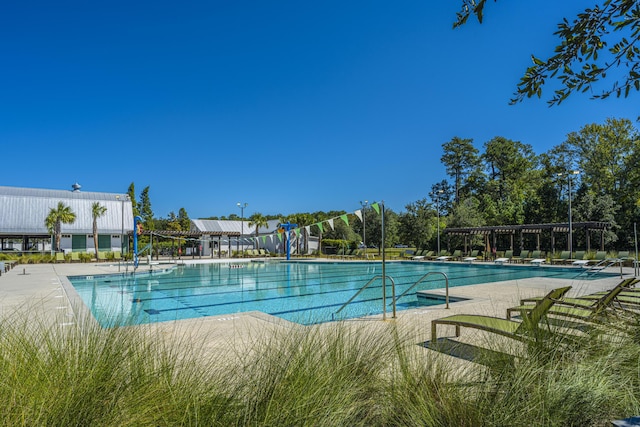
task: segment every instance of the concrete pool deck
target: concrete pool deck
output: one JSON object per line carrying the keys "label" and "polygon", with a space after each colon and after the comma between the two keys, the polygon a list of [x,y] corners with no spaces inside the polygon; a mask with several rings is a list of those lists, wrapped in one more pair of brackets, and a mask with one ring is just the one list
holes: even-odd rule
{"label": "concrete pool deck", "polygon": [[[398,311],[396,319],[392,319],[391,307],[386,314],[386,321],[379,315],[346,321],[373,334],[386,330],[384,326],[392,323],[410,339],[417,343],[430,340],[430,320],[458,313],[490,315],[505,318],[506,308],[519,304],[520,298],[543,295],[553,288],[572,285],[569,296],[581,295],[612,288],[620,282],[620,267],[606,269],[619,275],[590,280],[573,280],[549,278],[535,278],[456,287],[451,289],[450,296],[465,299],[459,302],[452,302],[449,310],[442,305]],[[107,262],[103,263],[61,264],[35,264],[19,265],[0,277],[0,316],[5,319],[26,309],[29,313],[53,324],[67,326],[93,319],[66,276],[116,274],[125,271],[125,266]],[[251,347],[256,338],[264,335],[265,330],[287,331],[292,328],[306,328],[259,312],[249,312],[143,325],[166,336],[198,342],[202,351],[219,353],[222,358]],[[139,271],[164,268],[172,264],[141,264]],[[439,337],[453,337],[453,327],[442,327],[439,331]],[[186,260],[183,262],[245,262],[249,260]],[[624,278],[633,277],[633,268],[623,268]],[[461,339],[471,332],[463,330]],[[540,268],[556,268],[554,265]],[[437,290],[429,293],[445,293]],[[320,327],[330,327],[330,323]]]}

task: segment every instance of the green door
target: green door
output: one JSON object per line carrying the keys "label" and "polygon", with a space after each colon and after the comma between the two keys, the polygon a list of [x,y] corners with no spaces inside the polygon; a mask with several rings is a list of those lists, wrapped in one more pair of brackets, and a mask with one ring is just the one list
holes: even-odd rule
{"label": "green door", "polygon": [[98,235],[98,243],[99,251],[110,251],[111,249],[111,236],[109,235]]}
{"label": "green door", "polygon": [[84,252],[86,251],[87,243],[87,236],[85,235],[74,235],[76,234],[72,235],[72,251],[80,251]]}

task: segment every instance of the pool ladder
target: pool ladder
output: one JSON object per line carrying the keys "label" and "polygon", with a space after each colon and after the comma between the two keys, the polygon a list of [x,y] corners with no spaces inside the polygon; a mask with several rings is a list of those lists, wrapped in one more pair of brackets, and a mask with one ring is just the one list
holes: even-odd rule
{"label": "pool ladder", "polygon": [[620,268],[620,277],[623,278],[623,260],[618,258],[609,258],[599,261],[596,265],[591,266],[587,269],[585,269],[575,276],[574,279],[584,274],[588,276],[595,274],[602,271],[607,268],[619,264]]}
{"label": "pool ladder", "polygon": [[[393,278],[389,276],[384,276],[380,275],[372,278],[360,289],[332,315],[332,320],[335,320],[335,316],[339,313],[349,304],[361,293],[374,282],[379,279],[388,278],[392,283],[392,292],[393,314],[392,318],[396,318],[395,293],[395,282]],[[383,320],[387,319],[386,318],[386,307],[385,303],[386,297],[386,286],[382,286],[383,313]]]}
{"label": "pool ladder", "polygon": [[[358,296],[362,292],[374,282],[379,279],[388,278],[392,283],[392,302],[391,302],[393,314],[392,318],[396,319],[396,302],[408,293],[420,283],[425,280],[429,275],[438,274],[443,276],[445,280],[445,308],[449,310],[449,285],[448,276],[443,272],[428,272],[419,279],[398,297],[395,297],[395,282],[392,277],[379,275],[371,279],[334,313],[332,315],[332,320],[335,320],[335,316],[339,313]],[[382,286],[383,314],[383,320],[386,320],[386,308],[385,304],[386,298],[386,286]]]}

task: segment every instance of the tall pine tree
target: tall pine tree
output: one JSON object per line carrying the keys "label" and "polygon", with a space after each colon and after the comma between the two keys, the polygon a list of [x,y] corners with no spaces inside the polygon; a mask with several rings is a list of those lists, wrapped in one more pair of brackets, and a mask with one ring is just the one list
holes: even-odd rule
{"label": "tall pine tree", "polygon": [[142,190],[140,197],[141,210],[140,214],[143,219],[145,228],[148,230],[154,230],[155,226],[153,217],[153,213],[149,196],[149,185]]}
{"label": "tall pine tree", "polygon": [[129,187],[127,191],[127,193],[132,204],[132,211],[134,216],[136,216],[140,215],[138,204],[136,200],[135,193],[135,187],[133,182],[132,182]]}

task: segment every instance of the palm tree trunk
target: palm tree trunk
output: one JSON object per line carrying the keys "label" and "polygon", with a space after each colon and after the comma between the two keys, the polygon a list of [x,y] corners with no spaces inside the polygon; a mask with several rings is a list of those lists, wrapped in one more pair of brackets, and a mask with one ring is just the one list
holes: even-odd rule
{"label": "palm tree trunk", "polygon": [[99,242],[98,241],[97,226],[97,222],[95,218],[94,217],[93,230],[93,237],[94,241],[95,253],[96,260],[98,260],[98,252],[99,248],[98,247]]}
{"label": "palm tree trunk", "polygon": [[59,221],[56,223],[55,230],[55,237],[56,251],[60,251],[61,239],[61,224]]}
{"label": "palm tree trunk", "polygon": [[308,254],[308,244],[309,236],[308,236],[306,228],[303,227],[302,230],[301,236],[304,236],[303,245],[303,249],[302,249],[304,254]]}

